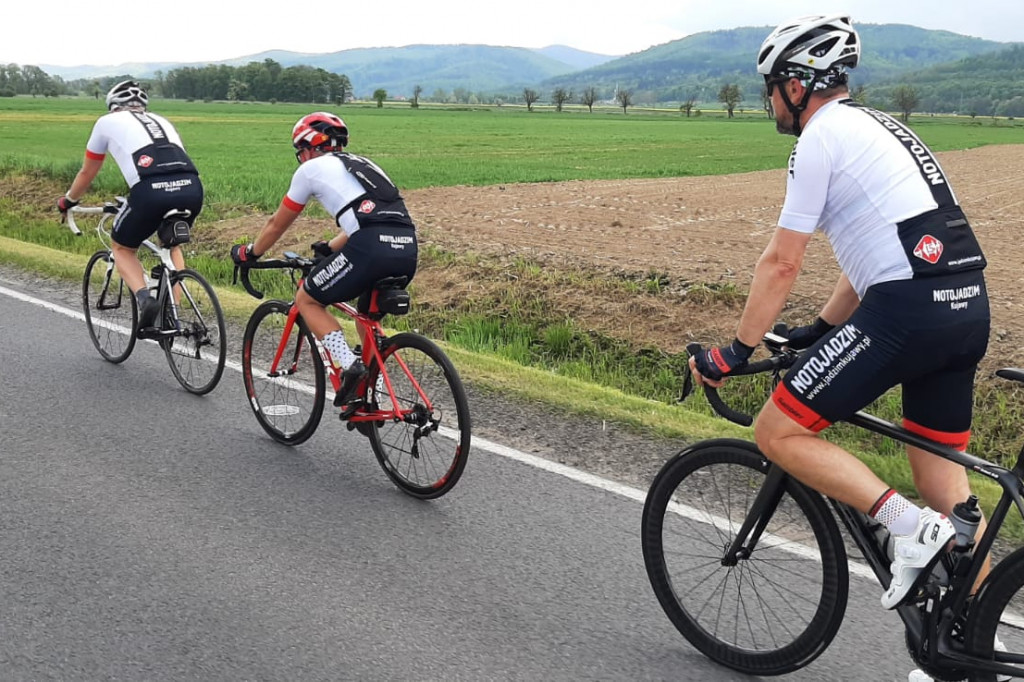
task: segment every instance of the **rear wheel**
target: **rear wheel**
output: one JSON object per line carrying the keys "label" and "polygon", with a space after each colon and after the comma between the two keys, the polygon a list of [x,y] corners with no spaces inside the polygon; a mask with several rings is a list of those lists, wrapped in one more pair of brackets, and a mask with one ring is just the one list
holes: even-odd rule
{"label": "rear wheel", "polygon": [[[453,488],[463,473],[470,449],[471,426],[468,402],[464,387],[455,368],[440,348],[430,340],[415,333],[402,333],[390,338],[382,352],[385,372],[376,362],[371,363],[367,379],[367,401],[375,410],[398,411],[405,415],[402,419],[360,423],[360,431],[366,435],[383,470],[400,489],[414,497],[430,499],[442,496]],[[386,387],[385,374],[394,390],[394,400]]]}
{"label": "rear wheel", "polygon": [[[1014,677],[1024,677],[1024,548],[1019,548],[999,562],[982,586],[969,609],[966,633],[967,649],[972,655],[995,659],[1000,662],[1014,662],[1018,668]],[[970,680],[992,682],[1008,678],[989,673],[971,673]],[[1001,646],[996,648],[997,641]]]}
{"label": "rear wheel", "polygon": [[[185,269],[175,274],[174,279],[180,287],[181,295],[177,307],[177,321],[180,328],[175,335],[163,338],[160,344],[164,349],[170,367],[177,380],[189,392],[200,395],[208,393],[216,387],[223,373],[226,357],[226,330],[224,316],[215,293],[206,280],[193,270]],[[165,308],[164,331],[175,329],[175,322],[173,314]]]}
{"label": "rear wheel", "polygon": [[[293,324],[288,324],[288,314],[292,304],[273,299],[258,306],[250,318],[243,336],[243,378],[250,406],[263,429],[276,441],[290,445],[302,443],[314,433],[322,417],[325,398],[325,370],[315,340],[299,317]],[[287,333],[287,341],[282,348],[282,340]]]}
{"label": "rear wheel", "polygon": [[135,331],[138,315],[135,297],[116,269],[110,251],[103,250],[94,253],[87,264],[83,280],[82,301],[86,324],[94,346],[105,359],[113,363],[120,363],[127,359],[133,351],[136,341]]}
{"label": "rear wheel", "polygon": [[695,444],[666,463],[651,485],[644,508],[642,524],[642,547],[650,583],[669,619],[691,644],[717,663],[751,675],[783,675],[805,666],[827,649],[842,621],[847,600],[848,574],[845,549],[837,525],[822,498],[793,479],[786,477],[781,497],[756,545],[749,553],[730,560],[726,555],[764,482],[770,465],[753,444],[734,440],[714,440]]}

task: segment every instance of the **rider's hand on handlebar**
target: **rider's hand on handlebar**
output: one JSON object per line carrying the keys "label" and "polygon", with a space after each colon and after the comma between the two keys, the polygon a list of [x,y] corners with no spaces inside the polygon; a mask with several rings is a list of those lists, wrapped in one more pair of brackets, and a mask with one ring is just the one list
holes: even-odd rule
{"label": "rider's hand on handlebar", "polygon": [[748,346],[735,338],[731,345],[715,348],[705,349],[690,358],[690,368],[699,382],[706,383],[716,387],[721,385],[723,377],[736,370],[746,365],[755,348]]}
{"label": "rider's hand on handlebar", "polygon": [[326,258],[332,255],[333,251],[327,241],[320,240],[311,244],[312,251],[318,256]]}
{"label": "rider's hand on handlebar", "polygon": [[791,329],[785,335],[788,340],[787,346],[792,349],[797,350],[805,349],[809,347],[835,327],[827,322],[819,316],[812,324],[798,327]]}
{"label": "rider's hand on handlebar", "polygon": [[67,213],[69,209],[77,206],[80,202],[69,199],[67,195],[63,195],[56,202],[57,209],[60,212],[62,224],[67,218]]}
{"label": "rider's hand on handlebar", "polygon": [[255,254],[253,250],[253,243],[245,245],[236,244],[232,246],[230,254],[233,261],[236,265],[243,267],[250,265],[259,259],[260,255]]}

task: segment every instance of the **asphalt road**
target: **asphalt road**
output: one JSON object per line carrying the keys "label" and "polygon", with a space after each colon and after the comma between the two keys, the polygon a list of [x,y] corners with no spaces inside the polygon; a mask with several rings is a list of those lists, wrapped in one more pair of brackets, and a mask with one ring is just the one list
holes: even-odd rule
{"label": "asphalt road", "polygon": [[[214,393],[198,398],[179,388],[157,346],[142,342],[124,365],[109,365],[93,349],[82,321],[11,295],[41,293],[9,278],[0,279],[0,680],[749,680],[709,662],[678,635],[655,601],[644,571],[639,539],[643,492],[609,483],[477,440],[463,479],[447,497],[429,502],[415,501],[396,490],[377,465],[367,442],[327,416],[313,439],[295,449],[276,444],[263,434],[248,408],[239,372],[229,368]],[[854,576],[846,622],[829,651],[790,680],[904,680],[911,665],[898,618],[878,606],[879,586]]]}

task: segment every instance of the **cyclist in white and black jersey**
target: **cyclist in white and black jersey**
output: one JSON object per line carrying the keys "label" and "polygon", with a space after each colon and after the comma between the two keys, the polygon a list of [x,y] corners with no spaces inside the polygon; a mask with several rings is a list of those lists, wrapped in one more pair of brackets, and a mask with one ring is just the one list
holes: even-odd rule
{"label": "cyclist in white and black jersey", "polygon": [[[160,306],[146,288],[145,275],[135,252],[141,243],[157,231],[166,213],[174,209],[191,211],[186,221],[191,225],[202,209],[204,191],[195,167],[185,151],[179,134],[172,124],[163,117],[148,111],[148,95],[136,81],[122,81],[112,87],[105,98],[109,113],[97,119],[87,143],[83,164],[66,194],[58,199],[57,206],[62,215],[79,203],[100,170],[108,153],[113,157],[130,189],[127,200],[114,220],[111,236],[114,261],[119,273],[139,301],[139,330],[152,327]],[[184,269],[184,259],[180,246],[171,248],[171,256],[177,270]]]}
{"label": "cyclist in white and black jersey", "polygon": [[984,277],[985,258],[940,166],[928,147],[907,127],[883,113],[859,105],[848,98],[847,69],[856,66],[860,56],[859,36],[846,16],[812,16],[781,24],[764,41],[758,59],[779,131],[799,136],[789,161],[787,191],[778,226],[757,265],[735,341],[690,359],[696,378],[718,386],[725,375],[746,364],[758,342],[778,317],[800,269],[809,239],[818,228],[828,236],[843,274],[815,323],[791,331],[791,346],[807,349],[759,414],[754,437],[764,454],[807,485],[874,516],[888,527],[896,540],[892,583],[881,599],[891,609],[903,601],[942,552],[955,530],[945,514],[970,493],[964,468],[913,448],[907,450],[918,491],[930,507],[921,509],[891,489],[856,457],[817,436],[823,429],[871,403],[891,387],[901,384],[905,427],[921,435],[965,450],[970,433],[974,375],[987,346],[990,321]]}
{"label": "cyclist in white and black jersey", "polygon": [[[332,303],[351,300],[368,292],[376,281],[386,277],[405,276],[411,281],[417,268],[418,249],[414,225],[397,188],[384,171],[367,158],[344,152],[350,133],[341,118],[328,112],[315,112],[300,119],[293,128],[292,141],[300,165],[293,175],[290,186],[281,203],[251,244],[234,246],[231,251],[232,261],[243,267],[253,262],[268,250],[292,224],[310,200],[316,198],[333,218],[340,232],[329,241],[313,244],[314,250],[323,258],[310,273],[296,295],[295,302],[309,329],[327,348],[333,361],[341,367],[343,380],[334,401],[335,406],[349,405],[359,381],[366,374],[366,368],[348,345],[338,321],[325,307]],[[365,297],[360,300],[360,308],[366,304]]]}

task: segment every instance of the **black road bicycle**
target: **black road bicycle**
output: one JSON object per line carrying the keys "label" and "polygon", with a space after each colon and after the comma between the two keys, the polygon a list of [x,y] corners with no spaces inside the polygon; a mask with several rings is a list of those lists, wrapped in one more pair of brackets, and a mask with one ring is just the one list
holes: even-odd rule
{"label": "black road bicycle", "polygon": [[82,300],[86,323],[93,343],[103,358],[113,363],[121,363],[130,356],[138,338],[154,339],[164,351],[172,372],[180,384],[189,392],[200,395],[208,393],[215,388],[223,373],[226,357],[226,328],[222,310],[213,288],[200,274],[191,269],[175,270],[168,248],[174,244],[173,234],[177,225],[179,236],[187,225],[181,218],[190,216],[187,211],[168,211],[159,231],[161,246],[147,239],[141,244],[161,261],[151,270],[149,283],[154,290],[162,312],[153,328],[138,329],[138,305],[135,297],[116,270],[107,225],[119,211],[124,199],[119,197],[100,206],[75,206],[68,210],[67,225],[77,236],[82,234],[75,221],[75,215],[100,215],[96,231],[104,247],[93,254],[87,264],[83,280]]}
{"label": "black road bicycle", "polygon": [[[701,441],[672,457],[655,477],[647,496],[642,519],[642,545],[646,568],[654,592],[671,622],[692,645],[717,663],[751,675],[782,675],[806,666],[826,650],[842,623],[848,596],[849,564],[836,517],[841,521],[884,590],[890,584],[891,545],[887,529],[867,515],[811,490],[768,461],[752,442],[726,438]],[[984,532],[975,543],[973,528],[952,516],[958,532],[954,548],[939,562],[918,592],[896,610],[905,624],[907,649],[915,662],[934,679],[991,681],[1024,676],[1024,547],[1000,560],[973,598],[970,590],[1011,508],[1024,516],[1024,447],[1011,469],[936,443],[860,411],[847,422],[955,462],[997,483],[1003,491]],[[770,333],[763,340],[772,355],[733,374],[773,373],[773,386],[798,355],[785,347],[786,338]],[[704,386],[709,401],[718,414],[745,426],[753,420],[726,405],[713,387]],[[1024,383],[1024,370],[1008,368],[996,372],[1002,378]],[[967,518],[980,516],[973,499],[958,505]],[[699,344],[690,344],[689,354],[700,352]],[[692,385],[688,374],[684,398]]]}

